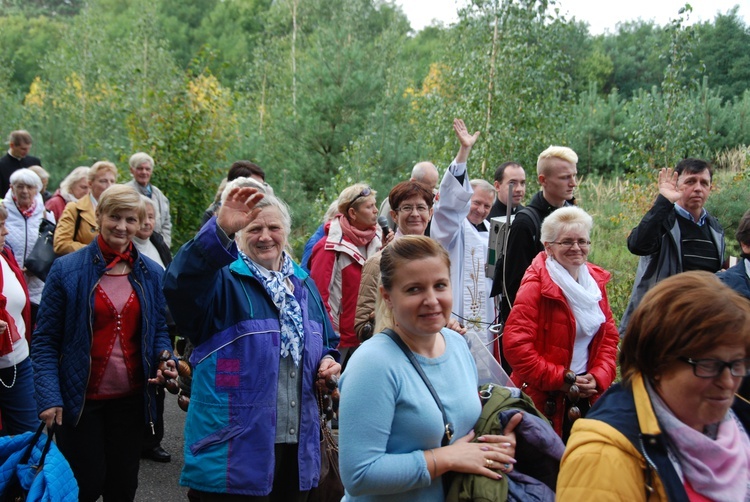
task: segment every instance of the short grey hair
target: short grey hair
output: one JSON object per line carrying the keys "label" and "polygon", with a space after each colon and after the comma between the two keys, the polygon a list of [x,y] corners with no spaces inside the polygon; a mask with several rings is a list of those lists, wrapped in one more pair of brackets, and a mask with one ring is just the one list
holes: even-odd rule
{"label": "short grey hair", "polygon": [[551,242],[555,242],[559,236],[564,231],[574,229],[579,229],[585,231],[589,236],[593,225],[593,218],[584,210],[576,206],[565,206],[554,211],[544,219],[541,228],[540,240],[544,243]]}
{"label": "short grey hair", "polygon": [[227,182],[223,189],[221,196],[221,203],[223,204],[227,198],[228,194],[232,189],[237,188],[250,187],[258,189],[262,194],[267,194],[265,186],[260,182],[252,178],[246,177],[239,177],[231,181]]}
{"label": "short grey hair", "polygon": [[141,195],[144,203],[148,206],[152,207],[154,210],[155,221],[160,219],[160,212],[158,207],[154,200],[142,194]]}
{"label": "short grey hair", "polygon": [[41,179],[35,172],[30,169],[26,168],[22,168],[13,172],[10,177],[10,185],[14,185],[17,183],[21,183],[25,185],[37,187],[37,190],[41,190],[43,185]]}
{"label": "short grey hair", "polygon": [[137,168],[139,166],[144,163],[148,162],[153,170],[155,165],[154,160],[151,156],[144,152],[138,152],[134,154],[129,158],[129,167],[133,169]]}
{"label": "short grey hair", "polygon": [[61,194],[66,195],[70,193],[72,186],[84,179],[88,180],[88,176],[90,168],[87,166],[79,166],[69,173],[63,180],[60,185],[60,190]]}
{"label": "short grey hair", "polygon": [[494,196],[495,192],[495,187],[484,179],[474,179],[469,182],[474,191],[478,190],[490,193]]}

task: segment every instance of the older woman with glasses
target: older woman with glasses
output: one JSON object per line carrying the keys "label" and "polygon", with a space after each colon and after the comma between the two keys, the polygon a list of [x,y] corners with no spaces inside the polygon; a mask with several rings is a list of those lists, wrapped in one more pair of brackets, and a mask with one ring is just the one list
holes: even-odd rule
{"label": "older woman with glasses", "polygon": [[503,347],[506,358],[513,369],[512,379],[529,394],[538,409],[544,411],[563,440],[567,440],[572,422],[584,415],[596,399],[611,385],[616,373],[616,354],[619,337],[608,302],[605,288],[611,274],[587,261],[590,248],[590,233],[593,223],[591,216],[578,207],[572,206],[558,209],[545,219],[541,228],[541,239],[546,249],[537,255],[525,274],[503,334]]}
{"label": "older woman with glasses", "polygon": [[694,271],[675,275],[660,282],[646,294],[630,321],[622,345],[620,359],[622,382],[612,387],[597,403],[587,418],[575,423],[563,460],[557,486],[558,501],[600,499],[638,501],[750,501],[750,440],[730,408],[741,381],[750,371],[750,303],[709,273]]}
{"label": "older woman with glasses", "polygon": [[376,192],[365,184],[355,184],[343,190],[339,197],[338,215],[325,225],[326,235],[314,246],[310,260],[310,275],[317,285],[336,331],[340,337],[339,350],[344,368],[350,354],[359,344],[354,328],[357,304],[362,268],[366,260],[372,256],[393,238],[392,232],[382,241],[382,231],[377,225],[378,207],[376,203]]}
{"label": "older woman with glasses", "polygon": [[[412,179],[395,185],[389,194],[390,215],[397,225],[394,239],[404,235],[423,235],[432,216],[433,196],[432,191],[428,186]],[[381,328],[375,321],[375,310],[381,276],[380,271],[381,252],[378,252],[367,260],[363,268],[357,301],[355,324],[355,330],[359,339],[363,341],[369,338]]]}

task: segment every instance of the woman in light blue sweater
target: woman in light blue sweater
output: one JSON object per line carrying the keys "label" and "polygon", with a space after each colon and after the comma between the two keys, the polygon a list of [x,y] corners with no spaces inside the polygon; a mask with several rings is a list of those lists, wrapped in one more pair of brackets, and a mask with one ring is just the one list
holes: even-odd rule
{"label": "woman in light blue sweater", "polygon": [[386,322],[414,356],[442,402],[447,420],[455,432],[450,445],[440,447],[446,430],[443,415],[422,378],[395,340],[383,333],[376,334],[353,355],[340,383],[339,439],[341,475],[346,491],[344,501],[444,501],[442,474],[451,471],[479,474],[495,479],[512,469],[515,444],[514,436],[482,436],[474,443],[473,427],[482,410],[477,390],[477,370],[467,344],[460,335],[444,327],[451,313],[452,301],[449,258],[444,249],[434,241],[422,236],[404,236],[384,248],[381,263],[381,305]]}

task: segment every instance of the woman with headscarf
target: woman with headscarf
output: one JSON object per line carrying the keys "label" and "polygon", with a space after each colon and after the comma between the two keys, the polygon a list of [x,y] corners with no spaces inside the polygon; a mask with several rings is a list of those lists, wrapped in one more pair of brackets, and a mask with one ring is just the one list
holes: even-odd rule
{"label": "woman with headscarf", "polygon": [[691,270],[662,280],[646,294],[632,316],[622,343],[620,358],[622,381],[605,393],[587,417],[575,423],[562,462],[557,485],[557,501],[604,500],[641,501],[727,501],[746,502],[750,500],[750,438],[731,409],[734,394],[750,370],[750,304],[737,293],[721,283],[712,273]]}

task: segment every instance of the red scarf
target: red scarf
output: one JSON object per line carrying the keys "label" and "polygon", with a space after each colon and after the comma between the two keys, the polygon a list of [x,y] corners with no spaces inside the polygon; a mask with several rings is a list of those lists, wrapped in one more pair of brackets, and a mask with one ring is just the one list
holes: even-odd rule
{"label": "red scarf", "polygon": [[6,310],[7,298],[0,293],[0,319],[7,323],[6,331],[0,334],[0,356],[5,356],[13,351],[13,344],[21,338],[13,318]]}
{"label": "red scarf", "polygon": [[339,221],[344,236],[357,247],[366,247],[372,240],[376,236],[377,230],[376,226],[363,230],[354,227],[344,215],[338,215]]}
{"label": "red scarf", "polygon": [[134,262],[134,258],[132,255],[133,245],[132,240],[125,251],[121,253],[115,250],[108,245],[103,238],[100,233],[97,237],[97,243],[103,255],[105,261],[107,265],[105,270],[111,270],[117,263],[121,261],[126,263],[132,267]]}
{"label": "red scarf", "polygon": [[18,203],[16,196],[12,192],[12,198],[16,206],[21,213],[24,218],[26,219],[30,218],[33,214],[36,208],[36,197],[32,202],[29,208],[25,210],[21,209]]}

